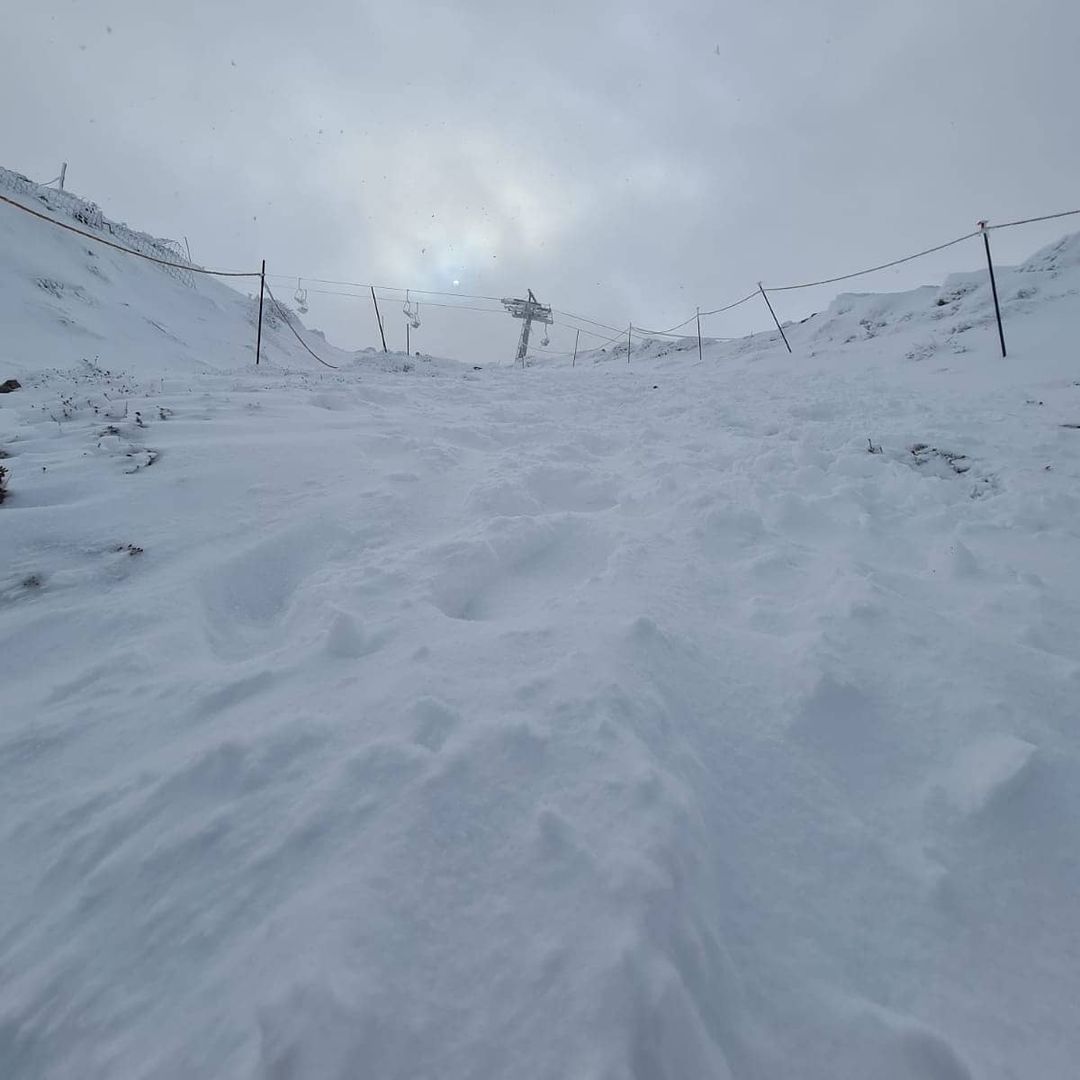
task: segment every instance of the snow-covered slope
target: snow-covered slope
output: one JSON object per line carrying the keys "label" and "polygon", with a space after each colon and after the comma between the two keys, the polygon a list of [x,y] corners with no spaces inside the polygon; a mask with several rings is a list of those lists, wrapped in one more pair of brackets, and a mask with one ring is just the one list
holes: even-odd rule
{"label": "snow-covered slope", "polygon": [[[92,294],[82,244],[0,209],[1,372],[26,384],[0,400],[0,439],[13,480],[0,514],[0,1074],[6,1077],[737,1078],[939,1080],[1073,1077],[1080,1052],[1080,860],[1080,571],[1080,363],[1080,245],[1075,237],[1001,277],[1011,356],[999,359],[984,286],[976,276],[898,297],[848,296],[791,332],[792,358],[772,335],[689,350],[656,344],[619,363],[475,371],[447,365],[320,371],[294,353],[254,371],[248,300],[96,256],[118,290]],[[36,286],[37,277],[78,285],[96,299],[83,309]]]}
{"label": "snow-covered slope", "polygon": [[[114,371],[120,365],[129,374],[141,376],[182,376],[199,372],[220,372],[254,365],[258,306],[258,278],[224,279],[146,261],[78,236],[0,203],[0,323],[4,328],[5,377],[19,377],[48,368],[70,368],[88,360]],[[0,169],[0,194],[73,227],[153,257],[183,264],[187,261],[175,242],[160,240],[106,218],[96,205],[73,194],[35,186],[10,170]],[[330,346],[319,331],[308,330],[279,295],[280,309],[267,299],[264,306],[261,365],[307,372],[320,366],[303,348],[283,321],[286,316],[308,346],[323,360],[342,369],[354,368],[361,356]],[[404,358],[395,354],[385,357],[363,353],[365,362],[400,368]]]}

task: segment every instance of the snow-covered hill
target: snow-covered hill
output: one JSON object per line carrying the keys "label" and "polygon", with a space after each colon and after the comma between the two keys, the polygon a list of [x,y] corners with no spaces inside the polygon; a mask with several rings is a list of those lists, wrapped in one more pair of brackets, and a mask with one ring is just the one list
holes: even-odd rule
{"label": "snow-covered hill", "polygon": [[1074,1003],[1080,999],[1080,571],[1080,240],[1069,238],[1000,278],[1011,356],[999,358],[988,293],[978,274],[900,296],[842,296],[828,312],[790,329],[791,358],[774,335],[692,348],[656,343],[616,362],[479,371],[447,364],[370,364],[309,337],[341,371],[318,369],[282,328],[271,331],[267,366],[252,367],[252,301],[200,278],[195,287],[0,206],[0,374],[25,384],[0,400],[0,438],[12,492],[0,510],[0,1076],[17,1078],[258,1077],[937,1080],[1073,1077],[1080,1050]]}
{"label": "snow-covered hill", "polygon": [[[189,373],[230,371],[254,365],[259,278],[233,279],[236,288],[209,275],[150,262],[76,236],[0,202],[0,323],[4,329],[5,377],[20,377],[49,368],[70,368],[88,360],[113,370],[121,365],[129,375],[186,377]],[[96,205],[69,192],[38,187],[10,170],[0,169],[0,193],[59,221],[157,259],[183,264],[188,261],[173,241],[160,240],[105,217]],[[314,354],[342,370],[354,369],[358,362],[399,369],[406,359],[398,354],[351,353],[330,345],[319,331],[309,330],[279,295],[280,308],[265,300],[261,366],[305,372],[320,368],[284,323],[282,311]]]}

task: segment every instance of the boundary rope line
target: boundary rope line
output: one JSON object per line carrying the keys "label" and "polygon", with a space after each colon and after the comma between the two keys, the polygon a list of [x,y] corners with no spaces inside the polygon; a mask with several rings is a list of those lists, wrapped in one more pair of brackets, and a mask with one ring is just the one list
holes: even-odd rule
{"label": "boundary rope line", "polygon": [[681,338],[695,335],[676,335],[671,333],[695,321],[699,314],[696,311],[695,314],[682,322],[663,331],[658,331],[641,328],[635,328],[635,332],[640,336],[651,337],[664,337],[669,336],[677,338]]}
{"label": "boundary rope line", "polygon": [[700,312],[700,316],[706,316],[718,314],[731,310],[753,299],[759,295],[756,289],[753,292],[738,300],[725,306],[716,309]]}
{"label": "boundary rope line", "polygon": [[988,225],[988,231],[1020,225],[1051,220],[1065,217],[1080,214],[1080,210],[1069,211],[1003,223],[992,225]]}
{"label": "boundary rope line", "polygon": [[302,339],[290,321],[287,314],[274,296],[269,286],[263,282],[267,293],[277,309],[280,316],[301,345],[313,358],[321,364],[334,370],[340,370],[338,366],[328,363],[317,355]]}
{"label": "boundary rope line", "polygon": [[[334,370],[340,369],[318,356],[303,340],[292,325],[282,305],[277,301],[265,280],[268,276],[291,280],[295,275],[216,270],[153,256],[68,224],[0,193],[0,201],[39,219],[86,239],[155,264],[189,272],[229,278],[259,278],[283,320],[301,345],[317,362]],[[994,224],[987,224],[972,232],[907,256],[854,272],[809,282],[767,287],[770,292],[792,291],[833,284],[888,269],[946,249],[993,230],[1059,219],[1080,214],[1078,209]],[[412,293],[422,296],[457,297],[501,304],[503,298],[456,292],[367,285],[355,282],[301,276],[297,278],[316,284],[338,285],[387,293]],[[635,331],[639,337],[672,337],[677,339],[688,336],[673,333],[700,317],[722,314],[754,299],[765,286],[727,305],[706,311],[700,311],[662,332],[630,327],[631,336]],[[564,324],[610,344],[622,340],[622,329],[564,310],[551,308],[553,312],[565,318],[598,327],[617,336],[607,339],[582,327]],[[441,304],[426,300],[428,306],[502,314],[498,309],[458,304]],[[315,293],[360,298],[351,293],[337,293],[323,289],[312,289]]]}
{"label": "boundary rope line", "polygon": [[146,254],[67,224],[0,194],[0,200],[35,217],[61,228],[106,246],[157,264],[192,272],[222,277],[245,278],[260,278],[260,272],[243,272],[211,270],[189,264],[166,260]]}
{"label": "boundary rope line", "polygon": [[765,286],[769,292],[790,291],[839,282],[899,265],[938,251],[943,250],[979,235],[979,229],[968,234],[908,256],[869,268],[855,272],[817,281],[781,286]]}

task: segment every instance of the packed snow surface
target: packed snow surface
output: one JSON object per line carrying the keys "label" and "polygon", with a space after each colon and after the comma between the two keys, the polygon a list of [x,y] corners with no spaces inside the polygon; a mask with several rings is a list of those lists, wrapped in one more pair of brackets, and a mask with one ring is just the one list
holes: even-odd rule
{"label": "packed snow surface", "polygon": [[344,353],[294,325],[339,372],[317,367],[273,312],[263,366],[253,367],[253,300],[202,277],[188,281],[0,206],[0,376],[23,384],[0,400],[0,444],[11,481],[0,515],[0,1072],[4,1078],[301,1078],[587,1080],[1054,1080],[1078,1075],[1080,976],[1080,240],[1068,239],[999,277],[1011,355],[1000,359],[984,274],[895,296],[848,296],[790,332],[792,357],[773,334],[730,343],[665,343],[524,370]]}

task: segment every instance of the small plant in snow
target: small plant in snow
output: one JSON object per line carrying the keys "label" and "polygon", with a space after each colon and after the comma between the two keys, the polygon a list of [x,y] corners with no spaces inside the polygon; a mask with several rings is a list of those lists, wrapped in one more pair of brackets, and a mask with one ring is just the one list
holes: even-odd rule
{"label": "small plant in snow", "polygon": [[0,504],[3,503],[7,495],[7,487],[9,476],[9,472],[6,467],[0,464]]}

